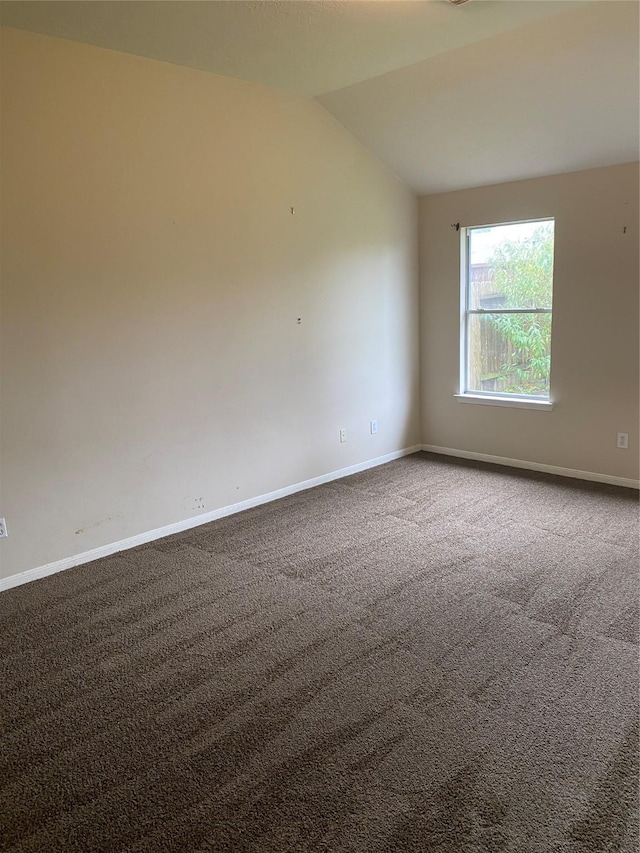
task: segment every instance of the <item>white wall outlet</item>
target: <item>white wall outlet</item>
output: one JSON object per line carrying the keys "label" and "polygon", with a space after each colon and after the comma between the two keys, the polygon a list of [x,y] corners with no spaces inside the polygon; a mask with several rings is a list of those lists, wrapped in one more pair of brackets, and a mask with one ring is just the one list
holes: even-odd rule
{"label": "white wall outlet", "polygon": [[340,442],[341,443],[345,443],[347,440],[347,432],[346,428],[341,428],[339,432]]}
{"label": "white wall outlet", "polygon": [[0,518],[0,538],[6,538],[8,535],[8,533],[5,519],[4,518]]}
{"label": "white wall outlet", "polygon": [[371,435],[376,435],[378,431],[378,423],[376,419],[370,421],[370,431]]}
{"label": "white wall outlet", "polygon": [[617,448],[622,449],[628,449],[628,433],[617,433]]}

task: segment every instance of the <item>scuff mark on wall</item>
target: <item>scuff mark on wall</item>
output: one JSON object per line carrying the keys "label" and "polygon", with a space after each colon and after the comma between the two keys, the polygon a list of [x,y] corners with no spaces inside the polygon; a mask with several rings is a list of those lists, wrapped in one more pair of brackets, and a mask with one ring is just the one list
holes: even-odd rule
{"label": "scuff mark on wall", "polygon": [[86,527],[81,527],[74,531],[74,535],[79,535],[104,524],[110,521],[120,519],[123,517],[122,513],[118,513],[113,516],[108,516],[107,518],[99,520],[85,526]]}

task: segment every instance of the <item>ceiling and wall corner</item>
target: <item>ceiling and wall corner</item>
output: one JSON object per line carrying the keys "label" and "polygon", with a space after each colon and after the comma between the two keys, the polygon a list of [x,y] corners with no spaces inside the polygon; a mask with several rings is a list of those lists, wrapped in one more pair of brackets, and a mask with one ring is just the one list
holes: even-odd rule
{"label": "ceiling and wall corner", "polygon": [[313,96],[325,94],[571,8],[576,0],[520,0],[506,3],[499,0],[478,0],[463,10],[452,7],[448,0],[234,0],[230,2],[210,0],[148,2],[144,0],[80,2],[69,0],[1,0],[1,21],[5,25],[112,49]]}
{"label": "ceiling and wall corner", "polygon": [[634,0],[476,0],[457,7],[447,0],[268,0],[137,2],[88,2],[3,0],[0,4],[1,24],[130,53],[316,97],[330,113],[419,195],[633,161],[639,156],[639,4]]}

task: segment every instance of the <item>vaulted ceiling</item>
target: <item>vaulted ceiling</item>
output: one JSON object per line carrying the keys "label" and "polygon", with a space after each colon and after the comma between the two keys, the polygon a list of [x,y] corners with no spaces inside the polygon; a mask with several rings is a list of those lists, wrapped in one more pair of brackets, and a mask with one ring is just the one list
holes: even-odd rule
{"label": "vaulted ceiling", "polygon": [[636,0],[478,0],[457,7],[444,0],[246,0],[87,2],[3,0],[0,7],[1,24],[144,56],[281,88],[318,98],[319,102],[413,189],[421,194],[630,161],[638,158],[639,114],[639,7]]}

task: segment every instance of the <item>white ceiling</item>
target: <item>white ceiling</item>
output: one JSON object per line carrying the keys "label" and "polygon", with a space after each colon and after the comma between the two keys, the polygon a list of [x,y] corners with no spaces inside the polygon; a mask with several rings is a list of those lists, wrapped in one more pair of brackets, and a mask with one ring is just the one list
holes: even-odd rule
{"label": "white ceiling", "polygon": [[456,8],[445,0],[195,0],[89,2],[2,0],[0,11],[1,24],[136,54],[314,96],[389,167],[420,194],[635,160],[638,156],[638,34],[638,0],[478,0]]}
{"label": "white ceiling", "polygon": [[319,101],[418,193],[425,194],[638,160],[639,115],[638,4],[631,2],[578,4],[570,11],[434,57],[408,67],[320,97]]}

